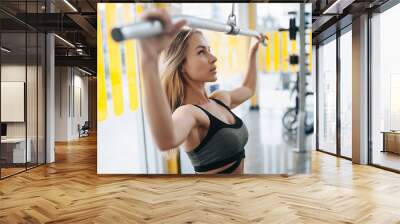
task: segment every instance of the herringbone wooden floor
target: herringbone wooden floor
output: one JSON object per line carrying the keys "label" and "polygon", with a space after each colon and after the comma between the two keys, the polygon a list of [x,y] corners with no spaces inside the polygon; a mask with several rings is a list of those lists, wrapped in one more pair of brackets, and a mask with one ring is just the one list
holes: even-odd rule
{"label": "herringbone wooden floor", "polygon": [[400,223],[400,175],[368,166],[351,165],[351,162],[318,152],[313,153],[313,173],[309,175],[281,176],[206,177],[193,176],[189,177],[143,176],[97,176],[96,171],[96,138],[90,137],[67,144],[58,144],[56,148],[56,163],[40,167],[4,180],[0,181],[0,223],[173,223],[374,223]]}

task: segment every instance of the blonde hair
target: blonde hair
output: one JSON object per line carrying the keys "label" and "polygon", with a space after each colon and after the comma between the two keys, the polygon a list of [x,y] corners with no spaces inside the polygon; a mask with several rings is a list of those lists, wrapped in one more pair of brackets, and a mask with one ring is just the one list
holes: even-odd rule
{"label": "blonde hair", "polygon": [[163,68],[161,72],[161,78],[162,86],[167,96],[168,102],[173,113],[179,106],[182,105],[184,97],[184,85],[183,72],[182,67],[185,61],[186,57],[185,53],[188,47],[188,41],[191,36],[195,33],[202,33],[198,30],[194,29],[181,29],[176,35],[167,49],[164,50],[162,59],[163,57],[162,65],[163,63]]}
{"label": "blonde hair", "polygon": [[[185,28],[180,30],[175,36],[169,46],[162,53],[162,57],[161,65],[162,63],[161,74],[161,83],[164,91],[165,91],[169,105],[173,113],[177,108],[183,104],[185,88],[184,87],[183,69],[183,65],[186,59],[186,51],[188,47],[188,42],[191,36],[195,33],[202,33],[198,30],[189,28]],[[169,149],[166,154],[164,154],[167,158],[171,158],[175,157],[177,152],[179,148]]]}

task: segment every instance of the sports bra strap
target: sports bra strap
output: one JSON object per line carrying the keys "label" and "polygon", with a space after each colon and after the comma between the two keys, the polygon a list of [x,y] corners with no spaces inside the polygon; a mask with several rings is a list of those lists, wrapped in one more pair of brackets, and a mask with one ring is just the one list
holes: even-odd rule
{"label": "sports bra strap", "polygon": [[[228,110],[228,112],[232,114],[232,116],[236,119],[234,120],[238,119],[236,118],[237,116],[232,112],[228,106],[227,106],[221,101],[217,99],[211,98],[213,100],[218,104],[222,106]],[[191,104],[199,108],[206,113],[206,114],[210,119],[211,120],[216,120],[220,121],[220,119],[219,119],[209,112],[200,106],[195,104]]]}
{"label": "sports bra strap", "polygon": [[230,108],[227,106],[221,101],[217,99],[213,98],[210,98],[220,105],[224,107],[228,110],[230,111]]}
{"label": "sports bra strap", "polygon": [[206,113],[208,117],[213,118],[212,114],[211,114],[206,110],[200,106],[195,104],[191,104],[194,106],[198,107],[199,108]]}

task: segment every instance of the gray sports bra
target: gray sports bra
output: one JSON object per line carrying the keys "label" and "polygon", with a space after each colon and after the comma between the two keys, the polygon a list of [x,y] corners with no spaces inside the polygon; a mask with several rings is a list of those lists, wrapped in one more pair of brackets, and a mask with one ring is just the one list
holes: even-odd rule
{"label": "gray sports bra", "polygon": [[209,128],[207,134],[198,146],[194,150],[187,152],[188,156],[192,163],[196,172],[204,172],[222,167],[230,163],[235,162],[234,164],[219,173],[232,173],[240,164],[243,158],[245,158],[245,152],[244,147],[248,139],[248,132],[246,127],[242,120],[238,117],[223,103],[216,99],[212,99],[217,103],[224,107],[235,117],[235,124],[228,124],[223,122],[201,107],[197,105],[193,105],[204,111],[209,118],[210,122]]}

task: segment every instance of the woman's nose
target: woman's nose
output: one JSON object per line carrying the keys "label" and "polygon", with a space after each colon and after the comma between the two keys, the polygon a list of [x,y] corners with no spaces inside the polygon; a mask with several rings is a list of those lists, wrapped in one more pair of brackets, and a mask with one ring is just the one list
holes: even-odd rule
{"label": "woman's nose", "polygon": [[211,62],[213,65],[217,60],[217,59],[214,55],[210,53],[211,59],[210,63]]}

